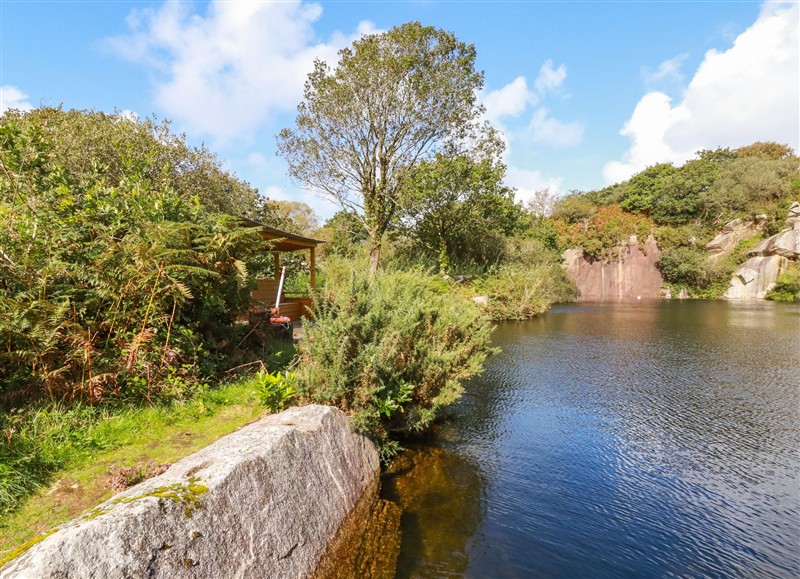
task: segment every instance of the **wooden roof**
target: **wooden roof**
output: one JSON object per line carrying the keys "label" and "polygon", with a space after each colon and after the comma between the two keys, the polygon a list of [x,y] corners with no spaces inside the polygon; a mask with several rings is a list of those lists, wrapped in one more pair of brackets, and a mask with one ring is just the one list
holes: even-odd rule
{"label": "wooden roof", "polygon": [[325,241],[311,238],[265,225],[256,221],[245,218],[241,218],[244,225],[250,227],[258,227],[261,235],[265,240],[273,241],[273,249],[280,251],[294,251],[313,248]]}

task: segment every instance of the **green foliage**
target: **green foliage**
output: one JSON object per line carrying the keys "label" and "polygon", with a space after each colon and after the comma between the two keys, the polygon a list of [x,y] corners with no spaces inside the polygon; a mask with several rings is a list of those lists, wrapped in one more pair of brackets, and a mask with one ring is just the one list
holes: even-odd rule
{"label": "green foliage", "polygon": [[355,213],[351,211],[340,210],[329,219],[322,228],[315,232],[315,236],[326,241],[324,245],[320,246],[320,257],[324,258],[331,255],[335,256],[351,258],[356,255],[360,246],[368,239],[368,232],[361,218]]}
{"label": "green foliage", "polygon": [[486,315],[493,320],[519,320],[532,317],[544,312],[554,303],[573,301],[578,295],[577,289],[558,263],[551,261],[532,265],[511,264],[502,266],[490,272],[476,281],[474,287],[476,292],[487,297]]}
{"label": "green foliage", "polygon": [[496,261],[502,257],[494,248],[503,244],[487,244],[485,240],[513,234],[524,218],[522,208],[514,203],[514,191],[502,184],[506,168],[500,159],[502,144],[498,141],[489,140],[472,155],[457,155],[437,154],[433,159],[420,162],[413,172],[405,202],[406,208],[399,217],[404,231],[413,241],[415,250],[426,252],[431,259],[438,261],[440,274],[448,273],[452,266],[457,268],[463,265]]}
{"label": "green foliage", "polygon": [[739,157],[756,157],[765,159],[778,160],[787,159],[794,156],[794,152],[792,148],[787,145],[774,142],[756,142],[752,144],[738,149],[737,148],[736,153]]}
{"label": "green foliage", "polygon": [[583,222],[591,218],[597,210],[596,205],[588,199],[580,192],[573,192],[556,202],[551,214],[553,219],[563,221],[569,224],[573,224]]}
{"label": "green foliage", "polygon": [[256,389],[255,391],[262,405],[266,406],[271,412],[281,412],[286,406],[295,396],[297,392],[296,381],[296,372],[267,372],[262,370],[254,376],[253,382]]}
{"label": "green foliage", "polygon": [[634,213],[651,213],[657,199],[661,196],[666,184],[677,170],[670,164],[662,163],[649,167],[632,177],[621,189],[616,200],[622,209]]}
{"label": "green foliage", "polygon": [[48,143],[48,155],[39,159],[40,169],[48,173],[58,170],[65,181],[82,188],[100,185],[107,187],[124,187],[127,181],[149,182],[163,189],[171,189],[180,197],[188,199],[198,197],[201,203],[209,209],[234,215],[250,214],[255,207],[258,196],[256,190],[223,169],[221,161],[205,147],[196,148],[188,145],[184,136],[172,133],[170,123],[147,119],[141,120],[131,115],[43,107],[26,112],[10,110],[0,117],[0,126],[13,126],[25,134],[37,133],[42,142]]}
{"label": "green foliage", "polygon": [[254,214],[255,220],[266,225],[289,232],[307,236],[312,235],[319,225],[318,218],[313,209],[306,203],[294,201],[263,199]]}
{"label": "green foliage", "polygon": [[559,230],[554,219],[546,217],[536,216],[529,213],[527,225],[521,227],[520,236],[534,240],[540,244],[545,251],[550,251],[559,252],[563,249],[559,241]]}
{"label": "green foliage", "polygon": [[299,104],[295,129],[284,129],[278,137],[278,149],[288,162],[290,174],[300,181],[326,194],[347,209],[360,210],[368,228],[372,270],[377,270],[383,237],[405,195],[410,173],[418,163],[445,149],[457,151],[483,128],[478,122],[482,109],[476,97],[483,83],[483,74],[475,70],[476,50],[445,31],[411,22],[378,34],[365,35],[340,52],[335,69],[318,60],[305,85],[304,101]]}
{"label": "green foliage", "polygon": [[613,257],[613,249],[626,241],[627,235],[636,234],[641,242],[649,232],[654,232],[662,254],[659,266],[668,285],[687,288],[694,297],[718,297],[722,295],[735,268],[746,256],[742,246],[725,259],[710,259],[702,248],[724,224],[736,218],[751,219],[758,215],[768,216],[763,230],[764,235],[774,234],[783,227],[789,204],[800,195],[800,161],[789,146],[774,143],[756,143],[736,150],[722,149],[699,151],[696,158],[677,168],[667,163],[649,167],[625,181],[597,191],[571,194],[558,202],[552,213],[560,247],[581,246],[589,259]]}
{"label": "green foliage", "polygon": [[766,299],[776,301],[797,303],[800,302],[800,264],[793,262],[779,277],[775,286],[767,295]]}
{"label": "green foliage", "polygon": [[657,264],[666,282],[673,284],[706,287],[712,281],[707,268],[707,259],[702,249],[695,246],[686,246],[666,249]]}
{"label": "green foliage", "polygon": [[702,195],[709,189],[716,179],[719,166],[715,163],[706,159],[699,159],[687,162],[678,170],[674,172],[664,181],[657,197],[653,199],[651,216],[653,220],[660,224],[681,224],[699,216],[703,208],[702,201]]}
{"label": "green foliage", "polygon": [[591,260],[603,259],[612,259],[619,248],[628,244],[634,234],[640,243],[655,229],[653,224],[646,216],[624,212],[618,205],[598,206],[592,217],[582,223],[578,223],[571,225],[561,225],[561,238],[560,245],[564,247],[576,246],[582,248],[584,255]]}
{"label": "green foliage", "polygon": [[204,388],[198,389],[191,400],[164,402],[146,406],[124,403],[91,407],[80,403],[67,404],[49,402],[30,405],[24,408],[0,413],[0,518],[17,508],[25,497],[50,480],[54,472],[83,464],[98,454],[128,444],[132,438],[159,435],[162,428],[183,421],[195,422],[200,416],[211,416],[221,408],[242,402],[249,396],[253,389],[250,381],[214,389]]}
{"label": "green foliage", "polygon": [[739,216],[757,213],[772,213],[790,203],[797,194],[791,183],[800,176],[797,158],[773,159],[754,156],[742,156],[734,159],[722,166],[715,181],[701,199],[708,213],[720,223]]}
{"label": "green foliage", "polygon": [[735,268],[735,258],[718,261],[711,260],[701,246],[691,245],[690,246],[668,247],[663,249],[660,259],[656,265],[664,277],[666,283],[676,286],[687,287],[691,297],[710,298],[720,298],[727,288]]}
{"label": "green foliage", "polygon": [[350,413],[355,427],[381,441],[387,441],[392,433],[422,431],[432,423],[441,409],[460,398],[462,381],[480,372],[488,352],[490,328],[472,303],[448,291],[450,285],[419,270],[375,273],[370,283],[368,273],[342,262],[327,264],[326,284],[316,297],[316,313],[314,323],[306,327],[306,336],[299,346],[298,382],[301,396],[310,401],[335,405]]}
{"label": "green foliage", "polygon": [[0,392],[7,400],[23,400],[44,392],[53,397],[80,397],[92,403],[107,397],[150,397],[158,393],[163,378],[170,391],[180,396],[181,386],[212,373],[220,362],[219,354],[232,343],[239,331],[233,322],[249,300],[246,260],[264,246],[256,233],[239,226],[234,218],[207,211],[198,199],[181,195],[163,180],[149,181],[138,164],[111,186],[105,173],[79,172],[55,163],[55,148],[46,129],[26,120],[4,117],[0,130],[0,220],[7,224],[0,232]]}

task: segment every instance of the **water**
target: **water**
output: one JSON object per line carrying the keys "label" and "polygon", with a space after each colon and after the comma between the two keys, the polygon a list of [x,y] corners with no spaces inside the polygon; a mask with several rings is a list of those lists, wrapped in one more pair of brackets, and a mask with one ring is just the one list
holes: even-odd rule
{"label": "water", "polygon": [[800,577],[800,307],[769,303],[691,302],[662,301],[564,306],[530,322],[501,324],[493,336],[502,353],[492,358],[483,377],[473,381],[432,444],[410,450],[385,479],[383,495],[404,507],[398,577],[640,577]]}

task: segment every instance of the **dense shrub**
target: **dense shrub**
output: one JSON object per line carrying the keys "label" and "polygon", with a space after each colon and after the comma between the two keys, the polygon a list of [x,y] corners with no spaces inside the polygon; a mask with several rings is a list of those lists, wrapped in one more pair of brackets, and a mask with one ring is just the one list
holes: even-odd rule
{"label": "dense shrub", "polygon": [[528,265],[514,264],[499,267],[474,283],[476,292],[487,297],[486,313],[491,320],[517,320],[529,318],[544,312],[554,303],[572,301],[577,297],[578,291],[559,264],[553,262]]}
{"label": "dense shrub", "polygon": [[767,299],[775,301],[792,302],[796,303],[800,301],[800,265],[796,262],[780,275],[774,288],[766,295]]}
{"label": "dense shrub", "polygon": [[654,225],[646,216],[624,212],[618,205],[599,206],[591,217],[584,222],[570,225],[560,222],[560,245],[564,247],[576,246],[581,248],[585,256],[592,260],[613,258],[616,249],[627,244],[633,234],[641,243],[653,231]]}
{"label": "dense shrub", "polygon": [[732,256],[728,259],[717,261],[711,260],[700,246],[691,246],[669,247],[664,249],[657,265],[663,276],[666,283],[688,288],[692,297],[717,298],[721,296],[727,288],[736,265],[737,258]]}
{"label": "dense shrub", "polygon": [[310,401],[335,405],[350,413],[355,427],[380,442],[385,454],[389,455],[396,446],[389,440],[392,434],[418,432],[431,425],[441,408],[455,402],[462,392],[461,382],[481,371],[488,352],[490,328],[472,303],[449,292],[446,283],[419,270],[399,272],[377,272],[371,280],[363,268],[352,269],[347,262],[328,263],[325,286],[317,293],[314,323],[305,327],[305,338],[299,346],[298,382],[300,395]]}
{"label": "dense shrub", "polygon": [[136,170],[110,185],[102,174],[76,176],[53,160],[53,146],[47,139],[47,133],[34,125],[6,119],[0,126],[0,221],[5,224],[0,233],[0,401],[25,400],[45,390],[52,397],[81,397],[92,403],[105,396],[151,397],[159,387],[171,395],[181,395],[195,378],[212,373],[222,351],[234,341],[236,315],[249,301],[248,278],[244,261],[263,247],[256,233],[240,227],[234,218],[210,212],[195,198],[182,195],[161,181],[151,181]]}
{"label": "dense shrub", "polygon": [[555,205],[550,216],[554,219],[564,221],[570,224],[580,223],[585,221],[592,217],[597,209],[596,205],[584,195],[579,192],[575,192],[559,200]]}
{"label": "dense shrub", "polygon": [[158,122],[120,113],[108,114],[102,112],[43,107],[25,112],[10,110],[0,117],[0,125],[13,125],[26,134],[37,133],[49,146],[48,156],[36,160],[48,172],[59,170],[67,181],[80,187],[102,184],[109,187],[117,187],[132,178],[158,184],[175,192],[183,198],[197,197],[204,206],[212,210],[236,215],[251,214],[257,205],[258,191],[224,169],[220,160],[205,147],[192,147],[187,144],[184,136],[172,132],[169,121]]}

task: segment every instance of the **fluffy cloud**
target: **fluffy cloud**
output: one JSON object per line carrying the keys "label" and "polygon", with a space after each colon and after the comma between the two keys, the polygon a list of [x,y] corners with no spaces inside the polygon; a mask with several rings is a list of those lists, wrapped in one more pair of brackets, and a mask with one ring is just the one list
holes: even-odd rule
{"label": "fluffy cloud", "polygon": [[603,171],[608,184],[625,179],[649,165],[659,162],[681,163],[692,157],[697,150],[707,148],[744,146],[755,141],[775,141],[789,145],[797,150],[800,143],[800,68],[798,26],[800,7],[797,3],[766,2],[755,23],[736,38],[730,49],[721,52],[714,50],[708,51],[678,103],[674,104],[668,96],[659,92],[648,93],[640,101],[620,133],[631,140],[631,146],[620,161],[610,161]]}
{"label": "fluffy cloud", "polygon": [[558,68],[554,68],[552,60],[548,59],[541,67],[537,79],[535,83],[536,89],[540,92],[552,91],[560,87],[566,77],[566,67],[562,63]]}
{"label": "fluffy cloud", "polygon": [[577,144],[582,140],[583,132],[583,124],[576,122],[562,122],[550,116],[547,108],[541,107],[534,113],[529,127],[532,134],[532,138],[535,143],[544,144],[556,148],[561,148],[571,146]]}
{"label": "fluffy cloud", "polygon": [[319,42],[312,27],[322,13],[320,4],[299,2],[228,2],[217,0],[210,3],[204,15],[192,13],[190,4],[172,0],[157,9],[134,10],[128,18],[130,35],[107,40],[107,45],[120,56],[145,65],[153,75],[156,104],[191,133],[207,135],[221,142],[254,134],[259,127],[279,113],[293,109],[302,98],[303,85],[316,57],[334,63],[338,50],[363,34],[375,31],[373,25],[363,21],[352,35],[336,34],[326,42]]}
{"label": "fluffy cloud", "polygon": [[519,76],[515,80],[501,88],[485,95],[483,102],[487,112],[487,117],[490,121],[499,122],[502,117],[516,117],[523,113],[528,105],[535,104],[538,100],[538,96],[529,90],[525,77]]}
{"label": "fluffy cloud", "polygon": [[15,86],[9,85],[0,86],[0,114],[3,114],[6,110],[13,109],[18,109],[24,111],[30,110],[34,108],[32,104],[26,100],[28,96]]}
{"label": "fluffy cloud", "polygon": [[521,169],[513,166],[509,166],[505,180],[506,184],[516,189],[515,197],[516,201],[525,203],[533,197],[536,191],[546,189],[556,192],[560,190],[563,183],[563,179],[555,177],[545,177],[541,171]]}
{"label": "fluffy cloud", "polygon": [[563,83],[566,77],[566,67],[562,64],[558,68],[554,68],[552,60],[548,59],[541,67],[534,83],[535,91],[529,88],[527,79],[523,76],[517,77],[510,83],[496,90],[483,94],[482,100],[487,112],[487,118],[498,124],[503,117],[519,117],[530,106],[535,106],[546,97],[547,93],[557,90]]}

